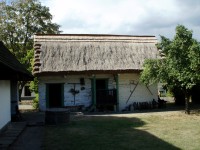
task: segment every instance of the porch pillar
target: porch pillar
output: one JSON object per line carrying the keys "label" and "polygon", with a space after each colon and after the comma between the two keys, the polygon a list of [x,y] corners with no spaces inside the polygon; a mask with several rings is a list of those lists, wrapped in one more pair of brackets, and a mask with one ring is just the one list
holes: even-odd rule
{"label": "porch pillar", "polygon": [[92,82],[92,94],[93,102],[93,106],[96,112],[96,77],[97,76],[93,75]]}
{"label": "porch pillar", "polygon": [[46,108],[49,108],[49,84],[46,84]]}
{"label": "porch pillar", "polygon": [[61,106],[64,107],[64,82],[61,86]]}
{"label": "porch pillar", "polygon": [[117,98],[117,111],[119,111],[119,74],[117,74],[116,77],[116,93],[117,95],[116,94]]}

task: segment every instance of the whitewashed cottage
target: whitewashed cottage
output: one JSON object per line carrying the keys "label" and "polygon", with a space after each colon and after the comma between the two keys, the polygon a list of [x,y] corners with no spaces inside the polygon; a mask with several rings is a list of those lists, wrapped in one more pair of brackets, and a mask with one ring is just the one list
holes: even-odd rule
{"label": "whitewashed cottage", "polygon": [[4,129],[5,129],[7,125],[11,122],[11,116],[15,117],[16,113],[16,109],[18,106],[18,102],[19,98],[18,93],[17,81],[29,81],[33,79],[33,77],[25,68],[4,45],[3,42],[0,41],[0,132]]}
{"label": "whitewashed cottage", "polygon": [[156,46],[157,40],[155,36],[140,36],[118,35],[92,35],[60,34],[58,35],[35,35],[34,38],[35,57],[33,74],[38,77],[39,83],[39,106],[42,111],[46,110],[46,108],[59,107],[73,107],[80,106],[84,109],[91,110],[93,109],[98,111],[105,110],[114,110],[121,111],[134,102],[143,102],[152,101],[153,99],[157,99],[157,85],[153,85],[148,87],[138,81],[139,79],[143,64],[145,59],[158,57],[158,52]]}

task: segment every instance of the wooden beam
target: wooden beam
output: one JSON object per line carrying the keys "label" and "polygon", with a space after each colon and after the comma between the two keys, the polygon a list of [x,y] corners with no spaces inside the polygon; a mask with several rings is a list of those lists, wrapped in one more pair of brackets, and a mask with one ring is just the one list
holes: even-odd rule
{"label": "wooden beam", "polygon": [[127,104],[135,90],[139,83],[139,80],[135,85],[134,90],[133,88],[133,92],[132,90],[131,93],[126,102],[126,104]]}

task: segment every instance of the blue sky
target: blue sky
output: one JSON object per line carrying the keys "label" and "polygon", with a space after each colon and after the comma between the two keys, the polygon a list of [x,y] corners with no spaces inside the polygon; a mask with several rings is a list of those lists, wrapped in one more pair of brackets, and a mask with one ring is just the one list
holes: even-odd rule
{"label": "blue sky", "polygon": [[42,5],[48,6],[50,8],[50,12],[53,16],[53,22],[61,25],[61,29],[63,33],[70,34],[111,34],[146,35],[154,35],[158,37],[161,35],[171,38],[173,37],[175,28],[178,24],[184,24],[188,29],[193,30],[194,37],[200,41],[200,0],[42,0]]}

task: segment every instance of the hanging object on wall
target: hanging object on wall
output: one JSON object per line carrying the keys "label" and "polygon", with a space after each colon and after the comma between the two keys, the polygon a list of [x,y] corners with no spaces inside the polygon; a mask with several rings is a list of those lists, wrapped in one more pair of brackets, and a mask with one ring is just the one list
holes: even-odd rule
{"label": "hanging object on wall", "polygon": [[81,87],[81,90],[85,90],[85,87]]}
{"label": "hanging object on wall", "polygon": [[75,106],[76,102],[76,94],[80,93],[79,92],[79,90],[76,90],[76,84],[81,84],[79,83],[69,83],[67,84],[72,84],[73,85],[73,89],[72,87],[69,92],[72,93],[73,97],[74,95],[74,100],[73,101]]}

